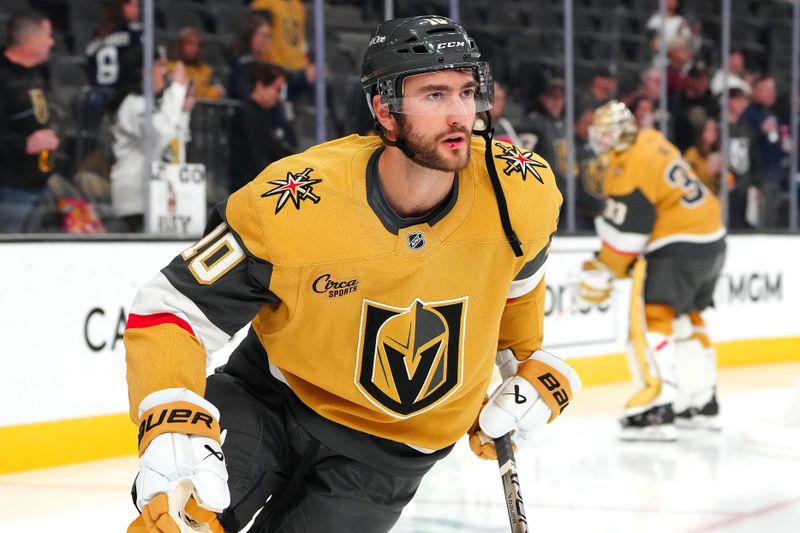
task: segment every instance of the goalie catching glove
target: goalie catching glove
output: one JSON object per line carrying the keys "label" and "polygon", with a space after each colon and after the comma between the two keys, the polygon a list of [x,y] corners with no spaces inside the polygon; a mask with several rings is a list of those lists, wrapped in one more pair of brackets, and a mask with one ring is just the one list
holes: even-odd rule
{"label": "goalie catching glove", "polygon": [[609,299],[612,289],[612,283],[614,275],[606,265],[597,259],[593,259],[584,262],[581,271],[578,291],[578,295],[580,299],[591,304],[598,305],[602,304]]}
{"label": "goalie catching glove", "polygon": [[511,432],[512,441],[516,444],[530,440],[545,425],[557,417],[572,400],[573,393],[580,389],[582,383],[575,371],[564,361],[543,350],[537,350],[525,361],[517,365],[515,374],[510,372],[516,364],[508,359],[514,357],[509,349],[498,352],[497,363],[504,381],[492,394],[481,409],[478,419],[469,432],[469,444],[474,453],[483,459],[497,459],[493,440]]}
{"label": "goalie catching glove", "polygon": [[187,389],[164,389],[150,394],[142,400],[139,409],[139,438],[140,470],[135,482],[136,505],[142,514],[128,527],[128,533],[177,533],[192,532],[225,533],[215,515],[230,505],[230,497],[227,481],[228,477],[221,444],[218,409],[199,395]]}

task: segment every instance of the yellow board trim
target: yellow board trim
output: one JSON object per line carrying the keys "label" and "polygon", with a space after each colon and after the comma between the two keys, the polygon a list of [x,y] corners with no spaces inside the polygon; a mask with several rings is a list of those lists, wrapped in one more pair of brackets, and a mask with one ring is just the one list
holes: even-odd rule
{"label": "yellow board trim", "polygon": [[[800,337],[751,339],[716,343],[718,366],[722,368],[764,364],[769,363],[800,362]],[[574,368],[580,377],[584,386],[601,385],[631,380],[631,376],[625,354],[617,353],[590,357],[568,359],[569,364]]]}
{"label": "yellow board trim", "polygon": [[[13,426],[0,427],[0,474],[30,470],[136,454],[137,429],[126,413]],[[715,344],[720,368],[787,362],[800,362],[800,337],[740,340]],[[631,380],[626,357],[623,353],[568,359],[581,378],[584,386],[600,385]]]}
{"label": "yellow board trim", "polygon": [[137,429],[126,413],[54,421],[14,426],[0,427],[0,474],[37,469],[122,456],[137,454]]}

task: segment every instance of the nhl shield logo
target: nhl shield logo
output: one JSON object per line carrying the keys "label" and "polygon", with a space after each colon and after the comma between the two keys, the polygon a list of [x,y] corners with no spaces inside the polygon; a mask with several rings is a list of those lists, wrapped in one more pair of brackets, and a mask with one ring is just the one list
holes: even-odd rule
{"label": "nhl shield logo", "polygon": [[417,299],[407,308],[398,308],[364,300],[362,307],[360,342],[355,379],[356,386],[369,401],[388,414],[397,418],[404,419],[420,414],[443,401],[461,385],[463,373],[463,334],[468,298],[427,303]]}
{"label": "nhl shield logo", "polygon": [[414,250],[418,250],[422,248],[426,244],[424,233],[421,231],[415,231],[407,234],[407,244],[410,249]]}

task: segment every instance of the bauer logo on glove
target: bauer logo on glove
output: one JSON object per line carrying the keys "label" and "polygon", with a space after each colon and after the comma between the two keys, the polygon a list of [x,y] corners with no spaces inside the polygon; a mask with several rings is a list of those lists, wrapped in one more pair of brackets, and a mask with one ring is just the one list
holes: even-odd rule
{"label": "bauer logo on glove", "polygon": [[512,440],[516,445],[523,441],[529,441],[545,425],[557,417],[569,404],[573,395],[581,386],[581,381],[575,372],[568,364],[549,353],[538,349],[525,361],[519,365],[516,374],[506,379],[494,392],[482,408],[476,425],[470,431],[470,446],[479,457],[486,459],[496,459],[496,452],[491,440],[512,432]]}
{"label": "bauer logo on glove", "polygon": [[203,435],[219,440],[219,426],[212,414],[189,402],[175,402],[170,404],[158,406],[149,410],[142,415],[139,428],[138,439],[140,452],[144,450],[154,437],[162,433],[169,432],[178,432],[189,434]]}

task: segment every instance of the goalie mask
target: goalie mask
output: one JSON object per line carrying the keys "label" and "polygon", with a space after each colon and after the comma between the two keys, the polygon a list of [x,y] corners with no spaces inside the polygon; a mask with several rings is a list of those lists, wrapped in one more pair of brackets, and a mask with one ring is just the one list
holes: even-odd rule
{"label": "goalie mask", "polygon": [[611,100],[595,110],[594,118],[592,124],[589,128],[589,141],[591,149],[599,156],[612,150],[621,151],[627,150],[633,144],[637,131],[635,118],[626,105],[615,100]]}
{"label": "goalie mask", "polygon": [[[489,65],[484,61],[479,61],[480,53],[474,40],[468,36],[462,26],[445,17],[433,16],[419,16],[389,20],[379,25],[372,36],[362,62],[361,81],[370,111],[374,118],[373,96],[377,94],[390,112],[400,114],[433,115],[469,114],[487,111],[493,106],[493,82]],[[442,95],[435,101],[419,99],[411,101],[403,96],[404,81],[410,76],[449,69],[468,69],[472,71],[476,84],[473,89],[453,95]]]}

